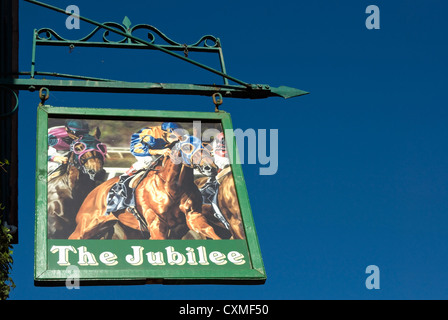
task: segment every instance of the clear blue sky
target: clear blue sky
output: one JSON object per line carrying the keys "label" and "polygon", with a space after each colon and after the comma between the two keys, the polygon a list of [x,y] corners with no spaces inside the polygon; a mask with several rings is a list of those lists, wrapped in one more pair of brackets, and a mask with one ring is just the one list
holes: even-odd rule
{"label": "clear blue sky", "polygon": [[[82,287],[78,290],[68,290],[64,287],[33,287],[35,138],[37,93],[21,92],[19,116],[19,211],[20,243],[14,246],[14,262],[12,276],[17,286],[11,293],[10,299],[447,299],[448,226],[448,126],[446,13],[448,9],[447,1],[329,1],[238,1],[124,1],[45,0],[62,8],[72,4],[78,5],[82,15],[101,22],[121,22],[126,14],[133,24],[152,24],[178,43],[193,43],[206,33],[221,38],[228,74],[247,82],[289,86],[309,91],[310,95],[286,100],[275,98],[260,100],[224,99],[223,109],[231,113],[234,128],[279,129],[279,171],[273,176],[259,176],[260,164],[242,165],[268,279],[263,286],[206,285],[180,286],[145,285],[134,286]],[[220,78],[157,52],[75,48],[70,54],[68,48],[40,48],[37,53],[36,70],[86,75],[122,80],[185,83],[220,83]],[[211,98],[187,96],[74,93],[51,92],[48,103],[57,106],[131,108],[210,111],[214,108]],[[64,15],[20,1],[20,71],[30,71],[32,33],[34,28],[51,27],[67,38],[78,39],[94,28],[82,21],[79,30],[66,30]],[[372,3],[380,8],[380,30],[367,30],[365,8]],[[380,290],[368,290],[365,286],[367,265],[377,265],[380,269]],[[198,55],[199,59],[217,67],[217,61]]]}

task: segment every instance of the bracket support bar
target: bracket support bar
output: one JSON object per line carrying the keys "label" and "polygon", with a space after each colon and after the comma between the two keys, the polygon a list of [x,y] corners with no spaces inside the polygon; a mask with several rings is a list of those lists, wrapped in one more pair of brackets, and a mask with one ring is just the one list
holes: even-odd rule
{"label": "bracket support bar", "polygon": [[123,93],[134,93],[173,94],[192,95],[213,96],[213,94],[218,92],[227,98],[240,98],[259,99],[277,96],[277,97],[290,98],[308,94],[308,92],[286,86],[274,87],[267,85],[252,85],[250,89],[244,86],[222,85],[179,84],[173,83],[126,82],[122,81],[103,81],[81,80],[58,80],[36,79],[26,79],[0,78],[0,85],[6,86],[14,90],[25,90],[34,91],[46,87],[51,88],[52,91],[68,91]]}

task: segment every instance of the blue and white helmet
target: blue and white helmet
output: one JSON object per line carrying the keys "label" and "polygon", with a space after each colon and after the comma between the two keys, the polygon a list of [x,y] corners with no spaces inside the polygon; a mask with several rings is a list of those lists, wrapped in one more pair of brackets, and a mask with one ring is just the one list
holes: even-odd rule
{"label": "blue and white helmet", "polygon": [[164,122],[163,124],[162,122],[161,129],[164,131],[170,132],[170,133],[174,131],[176,129],[181,127],[176,123],[172,122]]}
{"label": "blue and white helmet", "polygon": [[193,159],[192,159],[195,153],[200,150],[203,149],[202,143],[200,139],[194,136],[183,136],[183,139],[181,139],[178,145],[181,151],[182,157],[183,162],[189,165],[193,164]]}

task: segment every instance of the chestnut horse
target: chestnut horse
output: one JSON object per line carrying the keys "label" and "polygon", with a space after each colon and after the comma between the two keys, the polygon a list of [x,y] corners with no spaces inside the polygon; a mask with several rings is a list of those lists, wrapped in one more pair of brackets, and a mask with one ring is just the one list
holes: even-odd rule
{"label": "chestnut horse", "polygon": [[[203,212],[214,225],[218,226],[217,231],[222,231],[217,234],[225,233],[227,228],[227,238],[231,237],[233,239],[245,239],[245,235],[242,220],[241,212],[238,199],[236,192],[234,180],[229,166],[216,176],[219,186],[217,192],[217,203],[218,209],[222,214],[229,226],[225,226],[215,215],[215,210],[211,204],[207,203],[203,203]],[[205,184],[208,179],[207,176],[196,180],[195,182],[200,189]]]}
{"label": "chestnut horse", "polygon": [[181,239],[183,234],[176,231],[186,225],[185,232],[189,229],[195,231],[204,238],[221,239],[215,232],[202,213],[202,196],[194,182],[193,165],[207,165],[215,166],[211,157],[202,146],[200,140],[192,136],[185,136],[172,149],[169,156],[165,156],[153,169],[149,169],[141,176],[136,173],[135,196],[136,210],[128,208],[106,215],[106,205],[108,193],[112,186],[118,181],[119,177],[112,178],[96,188],[87,196],[78,213],[76,219],[77,227],[68,239],[82,239],[99,238],[98,234],[114,224],[118,221],[122,224],[133,229],[145,232],[149,231],[149,238],[154,240],[174,238]]}
{"label": "chestnut horse", "polygon": [[105,172],[103,168],[106,150],[105,146],[98,140],[100,133],[97,128],[96,137],[88,135],[83,136],[71,143],[71,150],[67,164],[63,164],[54,172],[49,176],[48,187],[48,217],[47,222],[49,239],[67,239],[75,228],[75,217],[85,197],[100,183],[104,181]]}

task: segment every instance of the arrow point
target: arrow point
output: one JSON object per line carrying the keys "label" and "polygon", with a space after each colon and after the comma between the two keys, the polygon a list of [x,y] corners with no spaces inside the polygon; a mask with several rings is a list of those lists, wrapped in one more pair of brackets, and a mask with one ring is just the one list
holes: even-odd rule
{"label": "arrow point", "polygon": [[304,95],[309,94],[309,92],[294,88],[286,86],[281,86],[277,88],[272,88],[271,91],[279,96],[280,96],[286,99],[290,98]]}

